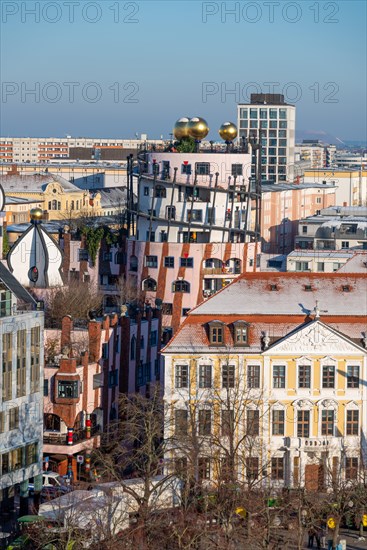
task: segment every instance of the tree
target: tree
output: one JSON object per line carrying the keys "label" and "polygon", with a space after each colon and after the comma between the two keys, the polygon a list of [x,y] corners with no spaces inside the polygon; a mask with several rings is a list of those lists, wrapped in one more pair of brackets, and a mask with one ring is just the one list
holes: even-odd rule
{"label": "tree", "polygon": [[45,298],[45,325],[49,328],[60,328],[62,318],[69,314],[75,321],[80,320],[85,323],[90,318],[88,314],[92,311],[99,311],[102,306],[102,296],[98,289],[90,282],[84,282],[77,280],[70,280],[68,285],[53,288],[49,289]]}

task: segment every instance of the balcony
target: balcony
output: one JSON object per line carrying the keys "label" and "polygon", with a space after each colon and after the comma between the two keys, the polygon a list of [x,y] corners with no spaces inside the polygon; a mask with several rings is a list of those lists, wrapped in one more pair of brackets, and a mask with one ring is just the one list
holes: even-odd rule
{"label": "balcony", "polygon": [[67,433],[62,434],[58,432],[44,432],[43,439],[43,453],[64,454],[74,454],[87,449],[91,449],[100,445],[100,439],[101,431],[100,426],[91,427],[91,437],[87,439],[85,429],[80,430],[73,432],[73,445],[67,445]]}

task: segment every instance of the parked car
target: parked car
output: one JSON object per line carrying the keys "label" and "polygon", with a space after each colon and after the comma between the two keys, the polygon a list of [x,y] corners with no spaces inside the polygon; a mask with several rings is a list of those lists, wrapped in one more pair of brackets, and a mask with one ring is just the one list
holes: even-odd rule
{"label": "parked car", "polygon": [[[54,472],[48,471],[43,471],[42,485],[41,496],[46,497],[51,497],[60,496],[71,490],[70,486],[67,485],[65,478]],[[29,481],[29,495],[32,496],[34,495],[34,480],[32,477]]]}

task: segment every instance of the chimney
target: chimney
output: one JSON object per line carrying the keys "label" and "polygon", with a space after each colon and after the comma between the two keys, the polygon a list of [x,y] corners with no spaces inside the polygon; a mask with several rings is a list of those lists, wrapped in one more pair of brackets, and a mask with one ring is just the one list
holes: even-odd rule
{"label": "chimney", "polygon": [[100,357],[100,352],[101,340],[102,328],[101,323],[95,320],[91,320],[88,325],[89,345],[89,356],[90,362],[97,362]]}
{"label": "chimney", "polygon": [[62,318],[61,340],[60,344],[61,348],[61,350],[66,347],[71,349],[71,333],[73,329],[73,323],[72,319],[70,315],[68,315]]}

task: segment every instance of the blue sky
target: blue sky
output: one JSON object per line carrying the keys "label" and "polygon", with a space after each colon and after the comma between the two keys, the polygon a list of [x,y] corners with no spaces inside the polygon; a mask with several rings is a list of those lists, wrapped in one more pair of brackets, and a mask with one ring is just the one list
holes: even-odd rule
{"label": "blue sky", "polygon": [[297,130],[303,137],[316,135],[361,140],[366,138],[366,2],[353,0],[330,2],[301,0],[297,2],[278,1],[236,2],[127,1],[107,0],[94,2],[86,0],[22,2],[2,0],[1,65],[2,94],[0,134],[12,136],[95,136],[128,138],[145,131],[149,137],[168,136],[176,119],[182,116],[203,116],[209,123],[212,139],[216,137],[216,129],[226,120],[236,120],[236,103],[248,101],[249,94],[257,90],[268,91],[271,85],[277,93],[285,92],[287,100],[297,99]]}

